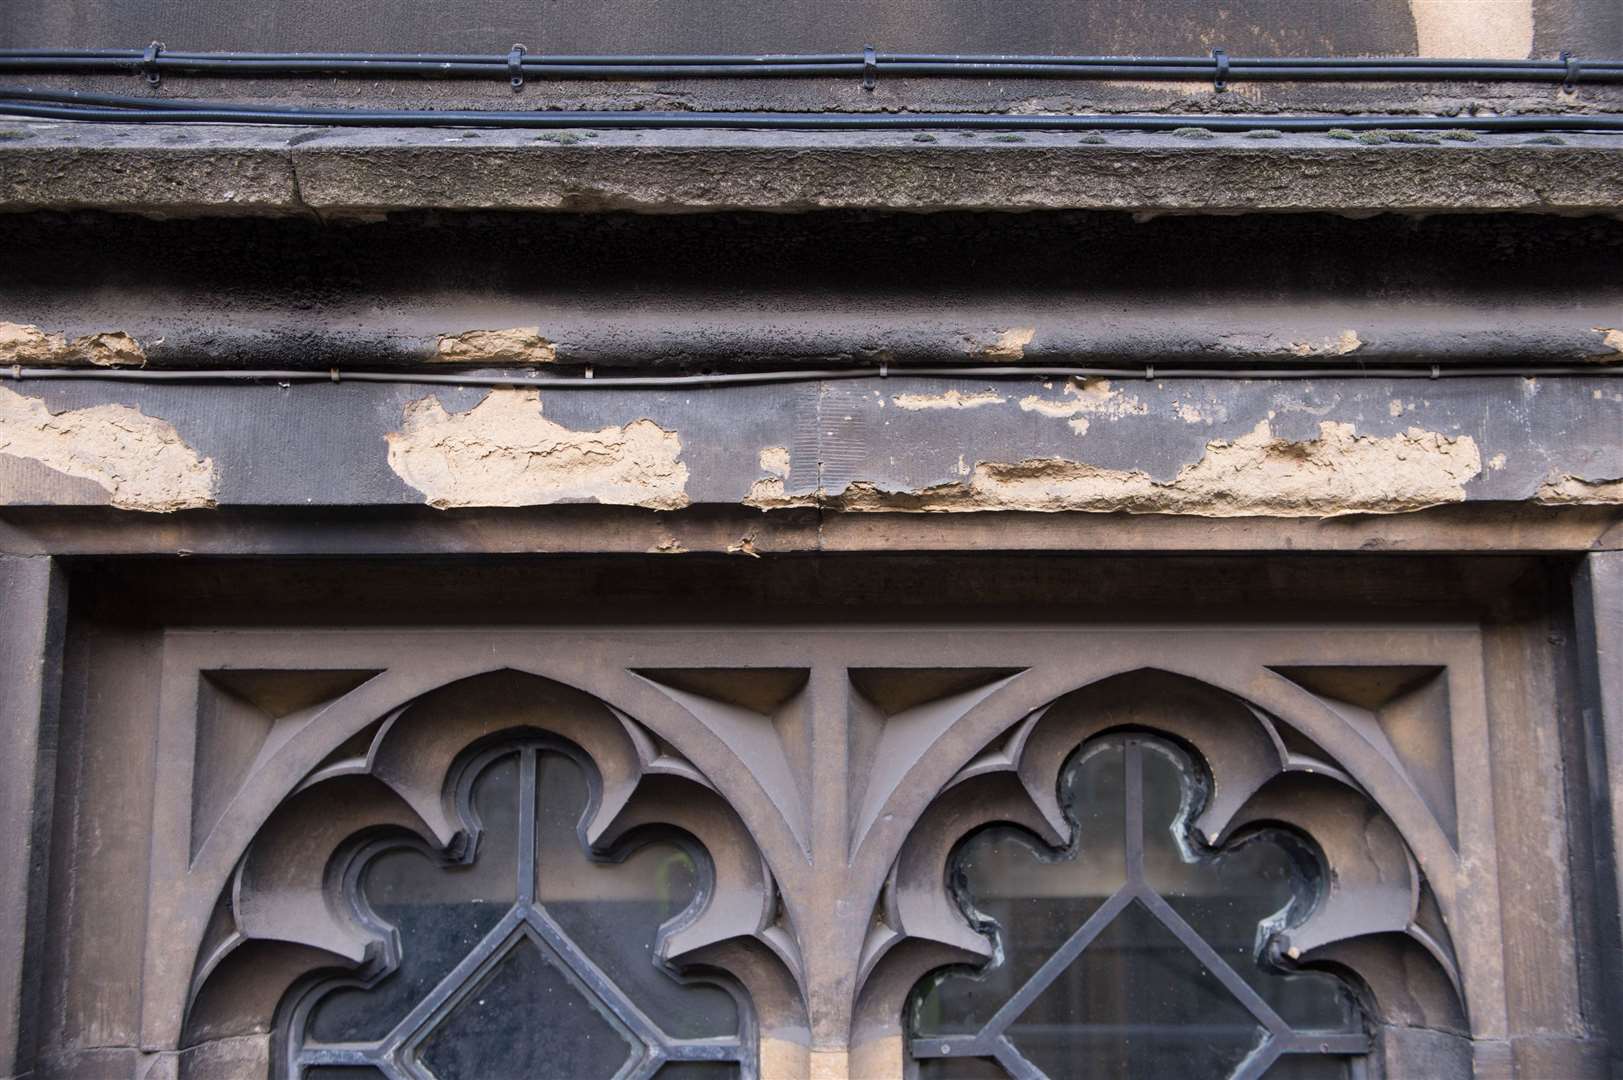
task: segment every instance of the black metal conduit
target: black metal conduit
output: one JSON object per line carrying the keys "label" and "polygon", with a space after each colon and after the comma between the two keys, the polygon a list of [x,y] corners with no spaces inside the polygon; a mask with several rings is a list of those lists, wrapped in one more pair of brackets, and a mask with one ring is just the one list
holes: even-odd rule
{"label": "black metal conduit", "polygon": [[1501,60],[1394,57],[1229,57],[1219,49],[1207,56],[1102,56],[908,53],[867,50],[849,53],[775,54],[550,55],[525,52],[520,45],[508,54],[203,52],[170,51],[156,43],[143,49],[0,49],[0,72],[144,74],[154,79],[166,72],[226,76],[307,75],[445,78],[509,78],[514,74],[551,80],[612,79],[836,77],[1058,78],[1078,80],[1209,80],[1222,85],[1234,81],[1503,81],[1573,83],[1623,83],[1623,60],[1578,58],[1568,54],[1549,60]]}
{"label": "black metal conduit", "polygon": [[569,376],[521,374],[455,374],[402,371],[219,370],[213,369],[176,370],[14,367],[0,370],[0,377],[14,381],[68,380],[152,383],[364,383],[445,385],[490,388],[522,387],[570,390],[610,390],[620,388],[709,388],[727,386],[899,378],[1002,380],[1103,377],[1121,380],[1307,380],[1333,378],[1445,379],[1494,377],[1517,378],[1570,376],[1593,377],[1623,377],[1623,366],[1464,366],[1233,368],[1160,368],[1150,365],[1139,367],[997,366],[873,367],[666,375],[592,377],[591,373]]}
{"label": "black metal conduit", "polygon": [[244,106],[218,102],[152,98],[0,85],[0,114],[28,118],[129,123],[219,123],[373,127],[539,129],[590,128],[611,129],[856,130],[907,130],[1172,131],[1195,128],[1216,132],[1243,132],[1261,129],[1295,132],[1320,132],[1332,130],[1465,130],[1487,132],[1623,132],[1623,114],[1535,114],[1428,116],[1385,114],[1300,116],[1221,114],[1063,114],[808,112],[670,112],[644,111],[360,109],[267,105]]}

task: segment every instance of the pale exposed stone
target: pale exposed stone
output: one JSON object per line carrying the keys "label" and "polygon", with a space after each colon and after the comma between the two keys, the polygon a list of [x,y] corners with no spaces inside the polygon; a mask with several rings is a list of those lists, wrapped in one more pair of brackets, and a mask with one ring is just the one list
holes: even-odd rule
{"label": "pale exposed stone", "polygon": [[1419,55],[1424,57],[1525,59],[1530,55],[1534,40],[1534,19],[1533,0],[1409,0],[1415,24]]}
{"label": "pale exposed stone", "polygon": [[1009,328],[998,334],[995,342],[982,348],[982,353],[987,357],[1000,360],[1018,360],[1024,357],[1025,349],[1035,337],[1035,328],[1031,327]]}
{"label": "pale exposed stone", "polygon": [[1542,484],[1536,496],[1536,502],[1547,505],[1601,505],[1606,506],[1623,505],[1623,478],[1600,480],[1587,480],[1572,476],[1564,476]]}
{"label": "pale exposed stone", "polygon": [[670,509],[686,506],[688,469],[679,459],[681,444],[678,435],[645,418],[593,431],[574,431],[543,417],[539,392],[531,389],[495,389],[467,413],[448,413],[432,395],[406,406],[402,431],[388,434],[388,465],[407,483],[425,495],[428,504],[441,508],[475,506],[524,506],[576,501]]}
{"label": "pale exposed stone", "polygon": [[1054,399],[1031,394],[1019,402],[1021,410],[1056,418],[1067,418],[1072,431],[1079,435],[1086,434],[1090,426],[1089,417],[1102,417],[1114,420],[1127,415],[1146,415],[1149,407],[1136,397],[1114,389],[1108,379],[1100,378],[1069,379],[1062,390],[1066,397]]}
{"label": "pale exposed stone", "polygon": [[459,334],[442,336],[438,339],[435,360],[468,364],[515,364],[552,363],[556,361],[556,348],[551,342],[541,336],[539,326],[494,330],[470,330]]}
{"label": "pale exposed stone", "polygon": [[143,348],[133,337],[121,331],[98,332],[69,340],[63,334],[46,332],[37,326],[0,321],[0,365],[47,366],[82,364],[87,363],[99,366],[142,366],[147,362]]}
{"label": "pale exposed stone", "polygon": [[901,409],[912,411],[947,409],[969,409],[1005,403],[1007,398],[991,390],[965,394],[956,389],[950,389],[941,394],[902,394],[893,396],[891,401]]}
{"label": "pale exposed stone", "polygon": [[790,470],[790,450],[782,445],[763,448],[758,455],[758,462],[761,469],[766,472],[781,477],[788,477]]}
{"label": "pale exposed stone", "polygon": [[[117,404],[105,404],[53,414],[44,402],[0,387],[0,454],[35,462],[67,476],[91,481],[108,492],[110,505],[126,509],[161,512],[213,506],[216,481],[212,459],[199,456],[168,422],[143,414],[138,408]],[[13,494],[0,490],[0,501],[12,501]]]}
{"label": "pale exposed stone", "polygon": [[1275,437],[1265,421],[1237,440],[1209,442],[1203,458],[1181,469],[1173,481],[1159,482],[1140,470],[1114,470],[1060,458],[977,464],[967,481],[944,484],[913,492],[888,492],[866,482],[852,483],[844,492],[821,500],[825,506],[853,512],[967,512],[996,510],[1154,513],[1220,517],[1262,516],[1319,518],[1358,513],[1399,513],[1466,499],[1463,485],[1481,472],[1481,457],[1470,436],[1449,437],[1415,428],[1391,437],[1360,436],[1351,424],[1324,421],[1315,440],[1293,442]]}

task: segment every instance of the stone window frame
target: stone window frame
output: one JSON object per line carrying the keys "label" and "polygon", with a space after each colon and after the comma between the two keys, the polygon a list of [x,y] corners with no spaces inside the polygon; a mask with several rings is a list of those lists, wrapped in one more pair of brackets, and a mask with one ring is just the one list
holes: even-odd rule
{"label": "stone window frame", "polygon": [[[1348,797],[1375,808],[1393,842],[1379,871],[1402,888],[1378,888],[1349,870],[1326,894],[1299,951],[1322,950],[1363,984],[1377,1041],[1407,1029],[1447,1029],[1482,1040],[1504,1029],[1505,1003],[1497,889],[1472,886],[1467,865],[1496,877],[1492,795],[1467,779],[1488,769],[1481,636],[1473,623],[1344,627],[1009,626],[988,637],[947,625],[910,628],[319,630],[175,630],[165,634],[152,880],[181,883],[148,920],[143,1039],[183,1047],[206,1025],[213,1036],[264,1031],[285,987],[259,970],[256,990],[219,977],[211,951],[258,934],[222,901],[253,840],[277,807],[344,747],[426,694],[493,671],[518,671],[602,702],[633,746],[624,773],[628,801],[639,784],[676,782],[717,796],[705,823],[678,820],[686,799],[643,803],[636,820],[689,828],[738,883],[711,915],[728,918],[726,946],[704,957],[746,986],[757,1020],[760,1073],[793,1076],[821,1062],[870,1076],[905,1073],[903,1003],[920,976],[944,962],[961,961],[966,928],[936,870],[956,839],[981,822],[974,814],[1017,815],[1006,803],[953,810],[957,791],[997,783],[1034,806],[1014,818],[1052,832],[1052,787],[1034,779],[1083,739],[1050,734],[1042,719],[1054,701],[1113,680],[1149,678],[1224,702],[1266,736],[1256,744],[1189,727],[1191,710],[1174,707],[1130,721],[1195,745],[1215,773],[1249,778],[1225,791],[1260,793],[1269,779],[1308,768],[1345,796],[1315,796],[1322,810],[1276,807],[1335,860]],[[250,666],[271,684],[306,685],[336,671],[361,681],[271,725],[272,731],[207,829],[195,829],[197,798],[221,784],[197,773],[199,714],[220,675]],[[1426,755],[1379,745],[1380,712],[1332,697],[1311,673],[1360,668],[1389,683],[1393,672],[1430,672],[1426,723],[1446,726],[1446,785],[1416,777]],[[811,754],[833,737],[863,751],[842,762]],[[282,904],[277,940],[298,939],[297,904]],[[1201,825],[1239,814],[1239,795],[1208,808]],[[1432,970],[1417,975],[1407,941],[1430,950]],[[1438,790],[1451,790],[1453,808],[1434,807]],[[320,881],[320,862],[306,868],[306,881]]]}

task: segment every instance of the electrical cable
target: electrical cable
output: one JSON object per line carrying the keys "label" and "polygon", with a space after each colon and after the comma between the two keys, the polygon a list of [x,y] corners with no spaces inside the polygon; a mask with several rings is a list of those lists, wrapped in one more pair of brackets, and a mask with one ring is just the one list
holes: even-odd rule
{"label": "electrical cable", "polygon": [[1141,368],[1049,366],[968,366],[872,367],[665,375],[617,376],[545,376],[529,374],[462,374],[392,371],[197,369],[18,368],[0,369],[0,377],[11,381],[64,380],[160,383],[340,383],[351,382],[503,388],[523,387],[556,390],[600,390],[622,388],[702,388],[825,381],[925,378],[997,379],[1108,378],[1123,380],[1302,380],[1340,378],[1440,379],[1497,377],[1518,378],[1565,376],[1623,377],[1623,365],[1596,365],[1533,367],[1432,365],[1376,368],[1163,368],[1147,365]]}

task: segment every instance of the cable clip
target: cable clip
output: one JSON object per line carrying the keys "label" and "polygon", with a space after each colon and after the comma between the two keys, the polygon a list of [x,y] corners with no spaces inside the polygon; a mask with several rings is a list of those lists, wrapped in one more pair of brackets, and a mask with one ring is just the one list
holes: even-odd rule
{"label": "cable clip", "polygon": [[879,364],[879,374],[882,379],[888,377],[888,362],[881,360]]}
{"label": "cable clip", "polygon": [[522,91],[524,84],[524,77],[522,65],[523,58],[527,51],[525,46],[520,43],[515,43],[508,54],[507,65],[511,86],[514,92]]}
{"label": "cable clip", "polygon": [[1582,75],[1582,61],[1569,51],[1563,50],[1559,55],[1560,61],[1565,65],[1566,71],[1565,80],[1562,87],[1562,93],[1576,93],[1576,86]]}
{"label": "cable clip", "polygon": [[876,88],[878,65],[876,50],[872,45],[865,45],[863,55],[863,90],[871,92]]}
{"label": "cable clip", "polygon": [[158,58],[165,46],[162,42],[154,40],[149,43],[138,66],[138,70],[143,71],[148,84],[153,87],[159,86],[161,79],[161,74],[158,64]]}
{"label": "cable clip", "polygon": [[336,384],[340,382],[340,375],[338,367],[332,367],[329,370],[330,381]]}
{"label": "cable clip", "polygon": [[1440,378],[1440,365],[1434,363],[1431,366],[1430,373],[1430,377],[1432,380],[1436,380]]}
{"label": "cable clip", "polygon": [[583,378],[589,381],[594,379],[594,370],[591,364],[584,365]]}
{"label": "cable clip", "polygon": [[1223,48],[1214,48],[1211,54],[1215,65],[1214,82],[1214,92],[1219,93],[1225,92],[1228,88],[1228,79],[1230,71],[1229,56]]}
{"label": "cable clip", "polygon": [[1155,368],[1153,364],[1146,364],[1144,377],[1146,381],[1154,381],[1155,377]]}

